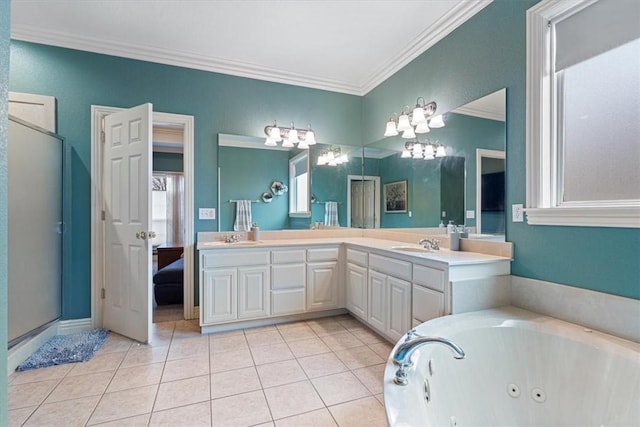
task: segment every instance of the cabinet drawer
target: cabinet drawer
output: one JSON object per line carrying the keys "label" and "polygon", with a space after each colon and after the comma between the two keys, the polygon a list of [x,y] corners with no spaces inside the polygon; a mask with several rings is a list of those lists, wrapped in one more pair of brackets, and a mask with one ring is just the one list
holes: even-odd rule
{"label": "cabinet drawer", "polygon": [[347,248],[347,260],[348,262],[366,267],[368,262],[368,253],[361,251]]}
{"label": "cabinet drawer", "polygon": [[294,250],[279,250],[271,252],[271,260],[272,264],[298,263],[302,263],[305,262],[305,255],[306,251],[303,249],[296,249]]}
{"label": "cabinet drawer", "polygon": [[269,251],[251,251],[235,249],[226,249],[228,250],[214,251],[206,251],[201,254],[201,268],[230,267],[253,265],[269,265]]}
{"label": "cabinet drawer", "polygon": [[282,265],[272,265],[271,270],[272,277],[271,284],[271,289],[281,289],[304,288],[306,284],[306,270],[304,264],[284,264]]}
{"label": "cabinet drawer", "polygon": [[338,260],[339,256],[339,247],[333,248],[325,248],[309,249],[307,252],[307,261],[311,262],[316,261],[333,261]]}
{"label": "cabinet drawer", "polygon": [[399,278],[407,280],[411,280],[412,266],[410,262],[403,261],[374,254],[369,254],[369,268]]}
{"label": "cabinet drawer", "polygon": [[440,292],[444,292],[444,287],[445,275],[444,271],[424,266],[418,265],[413,265],[413,282],[429,288]]}
{"label": "cabinet drawer", "polygon": [[304,289],[284,290],[276,290],[271,292],[271,315],[278,315],[296,313],[301,313],[305,311],[305,290]]}
{"label": "cabinet drawer", "polygon": [[413,296],[412,300],[413,320],[415,321],[424,322],[444,315],[444,294],[418,285],[413,285]]}

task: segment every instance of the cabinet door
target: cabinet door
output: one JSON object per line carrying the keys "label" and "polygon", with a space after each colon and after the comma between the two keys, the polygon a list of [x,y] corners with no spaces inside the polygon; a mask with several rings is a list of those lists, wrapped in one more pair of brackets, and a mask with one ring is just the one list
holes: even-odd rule
{"label": "cabinet door", "polygon": [[269,315],[269,267],[265,266],[259,267],[243,267],[238,269],[238,302],[238,319],[265,317]]}
{"label": "cabinet door", "polygon": [[307,310],[321,310],[333,308],[337,308],[339,303],[337,282],[338,276],[338,264],[336,260],[331,262],[311,263],[307,264]]}
{"label": "cabinet door", "polygon": [[375,271],[369,270],[368,277],[368,303],[367,322],[373,327],[384,333],[386,330],[386,308],[387,296],[385,291],[386,285],[386,275],[379,273]]}
{"label": "cabinet door", "polygon": [[346,308],[353,314],[365,320],[367,319],[367,276],[366,269],[357,265],[349,263],[347,266],[347,275],[346,279],[347,283],[346,296]]}
{"label": "cabinet door", "polygon": [[203,320],[204,324],[235,320],[237,317],[237,269],[233,268],[226,268],[222,269],[203,270],[203,300],[200,305],[204,309]]}
{"label": "cabinet door", "polygon": [[421,323],[444,315],[444,297],[443,293],[414,284],[413,288],[412,305],[413,319]]}
{"label": "cabinet door", "polygon": [[388,312],[388,316],[387,335],[392,338],[398,340],[410,329],[411,313],[411,285],[409,282],[389,276],[387,278],[388,302],[387,306]]}

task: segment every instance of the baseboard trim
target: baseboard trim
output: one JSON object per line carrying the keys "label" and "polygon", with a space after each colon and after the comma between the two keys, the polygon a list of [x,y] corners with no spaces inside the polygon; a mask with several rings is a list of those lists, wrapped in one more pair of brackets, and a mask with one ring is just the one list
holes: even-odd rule
{"label": "baseboard trim", "polygon": [[7,375],[11,375],[20,364],[30,356],[49,339],[56,335],[66,335],[74,333],[93,329],[91,318],[85,318],[83,319],[60,320],[55,322],[38,334],[25,340],[9,350],[7,357]]}
{"label": "baseboard trim", "polygon": [[79,332],[87,331],[93,329],[92,322],[92,318],[85,318],[81,319],[62,320],[58,322],[58,334],[62,335],[66,335]]}

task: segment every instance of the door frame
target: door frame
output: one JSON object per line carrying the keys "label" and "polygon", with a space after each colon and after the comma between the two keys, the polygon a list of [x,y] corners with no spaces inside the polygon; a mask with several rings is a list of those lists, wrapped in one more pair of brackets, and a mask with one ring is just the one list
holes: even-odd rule
{"label": "door frame", "polygon": [[380,228],[380,220],[381,222],[380,213],[381,213],[380,206],[380,176],[356,175],[347,175],[347,227],[351,227],[351,185],[352,181],[375,181],[376,190],[374,194],[374,200],[375,208],[374,228]]}
{"label": "door frame", "polygon": [[[481,217],[482,195],[482,158],[493,158],[506,160],[506,155],[505,151],[482,149],[478,148],[476,151],[476,233],[481,234]],[[506,171],[506,164],[505,169]]]}
{"label": "door frame", "polygon": [[[101,293],[104,283],[104,248],[102,212],[103,206],[102,180],[103,172],[103,152],[101,142],[101,134],[103,130],[103,118],[112,113],[123,110],[123,108],[91,105],[91,180],[92,184],[91,197],[91,323],[94,328],[102,327],[103,311]],[[199,318],[198,307],[194,307],[194,260],[195,256],[194,225],[194,116],[158,112],[153,111],[153,123],[173,124],[183,126],[184,130],[183,142],[184,148],[183,156],[184,174],[184,210],[185,214],[184,231],[184,278],[183,282],[184,302],[184,319],[191,319]]]}

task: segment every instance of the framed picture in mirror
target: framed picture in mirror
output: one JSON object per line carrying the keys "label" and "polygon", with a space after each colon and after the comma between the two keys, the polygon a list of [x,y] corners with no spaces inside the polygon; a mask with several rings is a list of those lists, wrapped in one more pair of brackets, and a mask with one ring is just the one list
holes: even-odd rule
{"label": "framed picture in mirror", "polygon": [[407,213],[408,201],[407,180],[385,183],[383,189],[383,194],[385,206],[385,213]]}

